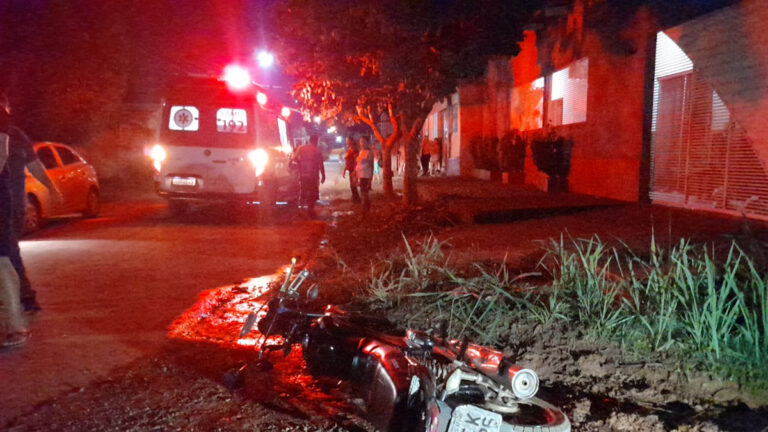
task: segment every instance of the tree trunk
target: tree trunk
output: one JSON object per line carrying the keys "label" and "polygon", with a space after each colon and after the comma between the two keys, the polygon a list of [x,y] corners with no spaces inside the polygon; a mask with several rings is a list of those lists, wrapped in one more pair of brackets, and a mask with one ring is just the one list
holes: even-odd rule
{"label": "tree trunk", "polygon": [[390,198],[394,196],[393,179],[393,172],[391,160],[393,146],[389,139],[388,142],[382,145],[382,154],[381,158],[383,165],[382,175],[383,181],[382,187],[385,197]]}
{"label": "tree trunk", "polygon": [[418,142],[414,139],[416,135],[415,134],[402,137],[406,146],[405,174],[403,181],[403,206],[408,207],[416,205],[418,201],[417,186],[417,181],[419,169],[418,157],[419,149]]}

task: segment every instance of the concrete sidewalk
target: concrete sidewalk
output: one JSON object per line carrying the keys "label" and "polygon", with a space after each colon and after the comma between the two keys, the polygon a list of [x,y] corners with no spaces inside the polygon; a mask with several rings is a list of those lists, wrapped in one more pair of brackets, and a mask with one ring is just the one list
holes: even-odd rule
{"label": "concrete sidewalk", "polygon": [[526,185],[513,185],[490,181],[455,177],[420,177],[418,185],[419,201],[428,203],[442,202],[451,214],[464,224],[483,223],[500,223],[565,214],[594,209],[627,205],[631,203],[586,195],[570,193],[547,193]]}

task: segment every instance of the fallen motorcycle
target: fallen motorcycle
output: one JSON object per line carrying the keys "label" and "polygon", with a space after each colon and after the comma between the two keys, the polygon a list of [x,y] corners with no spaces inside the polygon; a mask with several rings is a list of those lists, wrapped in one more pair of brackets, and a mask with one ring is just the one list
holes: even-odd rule
{"label": "fallen motorcycle", "polygon": [[[364,401],[364,416],[373,426],[382,431],[475,432],[553,432],[570,431],[570,422],[561,410],[536,396],[540,380],[535,372],[515,365],[498,351],[463,340],[446,338],[445,326],[438,326],[428,331],[400,330],[386,320],[348,311],[339,306],[329,304],[322,313],[309,312],[309,307],[318,297],[317,284],[310,287],[302,297],[298,292],[310,275],[305,269],[294,274],[295,260],[288,270],[283,284],[272,292],[262,308],[249,314],[239,336],[243,338],[257,325],[264,341],[259,345],[259,364],[266,364],[264,353],[280,349],[287,356],[295,345],[300,345],[310,373],[316,376],[331,376],[350,381],[355,395]],[[241,374],[248,365],[227,372],[224,383],[232,387],[241,381]],[[282,343],[267,345],[267,337],[276,335],[282,336]]]}

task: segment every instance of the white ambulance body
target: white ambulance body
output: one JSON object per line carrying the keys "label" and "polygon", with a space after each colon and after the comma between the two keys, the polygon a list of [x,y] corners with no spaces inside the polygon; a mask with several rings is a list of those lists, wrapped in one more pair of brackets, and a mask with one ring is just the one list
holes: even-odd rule
{"label": "white ambulance body", "polygon": [[290,113],[267,104],[265,93],[256,87],[239,92],[231,91],[224,81],[205,79],[190,79],[168,91],[164,102],[157,143],[150,152],[155,168],[155,188],[158,194],[168,199],[172,211],[183,211],[188,203],[204,201],[255,203],[272,206],[277,202],[293,200],[296,192],[295,179],[287,165],[292,150],[286,118]]}

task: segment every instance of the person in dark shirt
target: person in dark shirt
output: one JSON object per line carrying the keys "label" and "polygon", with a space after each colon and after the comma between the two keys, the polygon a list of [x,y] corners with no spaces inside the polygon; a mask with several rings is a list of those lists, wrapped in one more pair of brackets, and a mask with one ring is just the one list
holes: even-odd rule
{"label": "person in dark shirt", "polygon": [[25,187],[27,170],[49,191],[52,203],[55,207],[62,201],[61,194],[48,177],[44,167],[37,157],[31,141],[22,130],[12,125],[10,106],[7,99],[4,95],[0,95],[0,109],[8,119],[7,133],[8,137],[8,159],[1,175],[7,176],[9,195],[9,200],[0,200],[0,206],[3,212],[10,212],[11,228],[6,244],[9,250],[9,258],[15,269],[20,281],[21,305],[26,312],[36,312],[41,309],[36,298],[36,293],[32,288],[21,258],[19,244],[19,238],[23,232],[26,207],[26,196]]}
{"label": "person in dark shirt", "polygon": [[361,202],[358,190],[358,181],[356,173],[356,163],[359,152],[357,144],[352,136],[348,136],[346,142],[347,146],[347,150],[344,156],[345,163],[344,170],[342,174],[343,179],[348,171],[349,175],[349,182],[352,195],[352,199],[354,203],[359,203]]}
{"label": "person in dark shirt", "polygon": [[[8,348],[24,344],[29,337],[29,333],[21,313],[19,298],[19,278],[10,260],[10,245],[13,234],[13,223],[10,205],[0,205],[0,301],[7,313],[3,314],[4,319],[0,324],[0,348]],[[10,185],[10,177],[8,169],[9,149],[9,139],[8,130],[10,126],[10,117],[4,105],[0,105],[0,203],[7,203],[11,202]]]}
{"label": "person in dark shirt", "polygon": [[325,174],[322,155],[318,148],[318,135],[312,135],[308,143],[303,146],[298,148],[294,154],[293,158],[298,167],[300,190],[300,196],[299,203],[307,206],[309,218],[315,218],[314,207],[316,202],[319,198],[319,184],[325,182]]}

